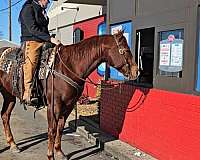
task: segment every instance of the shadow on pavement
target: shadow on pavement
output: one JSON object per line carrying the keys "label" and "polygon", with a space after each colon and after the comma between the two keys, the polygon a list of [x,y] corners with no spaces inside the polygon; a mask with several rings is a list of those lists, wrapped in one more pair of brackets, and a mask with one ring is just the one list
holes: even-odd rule
{"label": "shadow on pavement", "polygon": [[96,150],[93,150],[88,153],[84,154],[70,160],[78,160],[86,157],[89,156],[99,153],[99,152],[103,150],[100,148],[98,148],[98,144],[95,145],[87,148],[82,149],[72,152],[67,155],[68,159],[69,159],[73,156],[77,154],[81,154],[79,153],[84,152],[88,150],[94,149]]}
{"label": "shadow on pavement", "polygon": [[[48,132],[37,135],[25,138],[19,141],[21,142],[17,143],[18,147],[19,147],[21,152],[22,152],[33,146],[34,146],[44,141],[48,140],[48,133],[46,133]],[[68,127],[63,130],[63,135],[71,133],[75,132],[74,131]],[[8,150],[9,150],[10,147],[5,147],[5,148],[0,150],[0,153],[2,153]]]}

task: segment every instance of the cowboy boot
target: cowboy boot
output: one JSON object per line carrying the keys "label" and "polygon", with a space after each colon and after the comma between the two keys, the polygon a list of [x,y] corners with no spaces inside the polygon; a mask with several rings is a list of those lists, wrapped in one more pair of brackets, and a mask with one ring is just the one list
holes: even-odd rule
{"label": "cowboy boot", "polygon": [[38,102],[38,98],[34,97],[33,99],[31,96],[31,89],[33,77],[33,75],[35,71],[36,67],[38,63],[38,59],[40,52],[41,46],[44,44],[39,42],[33,41],[27,41],[25,45],[26,45],[25,50],[25,62],[23,66],[24,76],[24,88],[23,101],[28,105],[36,106]]}

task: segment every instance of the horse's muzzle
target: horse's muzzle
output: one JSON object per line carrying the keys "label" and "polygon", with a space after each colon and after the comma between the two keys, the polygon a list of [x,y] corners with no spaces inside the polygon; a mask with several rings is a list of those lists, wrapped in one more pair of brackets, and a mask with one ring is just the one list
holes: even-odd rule
{"label": "horse's muzzle", "polygon": [[138,79],[138,78],[140,75],[140,71],[139,70],[135,72],[137,73],[134,75],[129,75],[128,78],[130,80],[134,80]]}

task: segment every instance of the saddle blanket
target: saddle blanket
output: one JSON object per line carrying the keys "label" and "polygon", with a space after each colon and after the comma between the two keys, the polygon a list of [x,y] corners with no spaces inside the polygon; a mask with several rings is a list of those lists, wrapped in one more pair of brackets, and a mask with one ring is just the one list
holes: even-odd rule
{"label": "saddle blanket", "polygon": [[11,57],[11,55],[12,53],[17,51],[19,49],[17,48],[7,48],[7,50],[6,48],[0,56],[0,70],[4,71],[4,72],[8,73],[10,72],[12,67],[15,62],[16,64],[16,60],[15,60],[16,58]]}
{"label": "saddle blanket", "polygon": [[[23,61],[24,63],[23,57],[24,56],[20,55],[24,53],[20,53],[20,49],[18,48],[8,48],[3,51],[3,52],[0,56],[0,69],[8,74],[15,70],[14,69],[18,68],[18,71],[21,71],[21,67],[23,66]],[[40,60],[38,61],[40,61],[39,65],[40,63],[38,74],[38,78],[41,79],[47,78],[49,73],[50,69],[52,69],[53,64],[55,60],[56,51],[56,47],[52,48],[50,48],[42,52],[42,54]],[[19,72],[18,73],[14,73],[17,74],[19,77],[23,73]]]}

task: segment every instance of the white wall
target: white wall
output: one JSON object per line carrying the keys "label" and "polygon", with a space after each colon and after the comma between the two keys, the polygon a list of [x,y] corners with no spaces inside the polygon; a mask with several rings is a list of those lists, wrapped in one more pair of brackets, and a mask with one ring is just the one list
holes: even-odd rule
{"label": "white wall", "polygon": [[11,41],[5,40],[0,40],[0,48],[3,47],[19,47],[19,45]]}
{"label": "white wall", "polygon": [[[82,21],[87,19],[101,15],[102,15],[102,6],[98,5],[90,5],[80,4],[66,3],[54,2],[52,6],[50,8],[48,12],[48,15],[50,19],[49,26],[49,30],[57,35],[56,37],[61,40],[62,43],[65,44],[71,44],[73,41],[73,24],[76,22]],[[68,9],[63,7],[75,8],[79,7],[79,11],[78,11],[75,9]],[[62,7],[65,9],[61,10],[61,8]]]}
{"label": "white wall", "polygon": [[63,44],[68,45],[73,44],[73,26],[68,26],[70,27],[66,27],[59,29],[59,34],[60,32],[59,37],[59,38]]}

